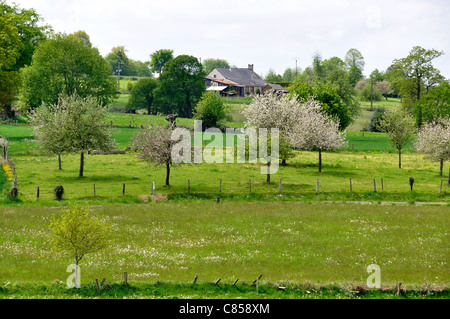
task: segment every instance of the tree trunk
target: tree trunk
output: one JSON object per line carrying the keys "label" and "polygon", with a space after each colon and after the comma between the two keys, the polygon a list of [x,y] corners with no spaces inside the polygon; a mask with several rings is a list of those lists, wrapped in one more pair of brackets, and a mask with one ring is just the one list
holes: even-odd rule
{"label": "tree trunk", "polygon": [[320,148],[319,151],[319,173],[322,172],[322,152]]}
{"label": "tree trunk", "polygon": [[267,163],[267,180],[266,178],[267,183],[270,183],[271,179],[270,170],[271,163],[269,160]]}
{"label": "tree trunk", "polygon": [[171,186],[169,185],[170,173],[170,164],[168,163],[166,163],[166,186]]}
{"label": "tree trunk", "polygon": [[282,159],[281,167],[282,166],[287,166],[286,159]]}
{"label": "tree trunk", "polygon": [[82,150],[80,160],[80,166],[79,177],[83,177],[84,169],[84,153]]}
{"label": "tree trunk", "polygon": [[440,172],[439,176],[442,177],[443,175],[443,167],[444,161],[442,158],[440,161]]}
{"label": "tree trunk", "polygon": [[62,154],[58,154],[58,160],[59,166],[59,170],[62,170],[61,155]]}
{"label": "tree trunk", "polygon": [[399,169],[401,169],[401,149],[397,150],[399,151]]}

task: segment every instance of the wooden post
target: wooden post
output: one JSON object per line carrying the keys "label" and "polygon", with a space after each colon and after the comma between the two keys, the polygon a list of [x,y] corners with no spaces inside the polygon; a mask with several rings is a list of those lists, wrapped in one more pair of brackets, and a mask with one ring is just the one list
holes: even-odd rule
{"label": "wooden post", "polygon": [[97,293],[100,294],[100,288],[98,279],[96,279],[96,281]]}
{"label": "wooden post", "polygon": [[127,285],[127,272],[124,272],[124,284]]}
{"label": "wooden post", "polygon": [[396,288],[397,292],[397,296],[399,296],[401,293],[401,288],[400,288],[402,284],[403,283],[398,282],[400,283],[397,283]]}
{"label": "wooden post", "polygon": [[219,278],[215,283],[216,286],[221,280],[221,278]]}
{"label": "wooden post", "polygon": [[316,192],[319,192],[319,178],[317,178],[316,183]]}
{"label": "wooden post", "polygon": [[259,278],[257,278],[256,287],[256,291],[258,294],[259,290]]}
{"label": "wooden post", "polygon": [[37,187],[37,198],[39,199],[40,194],[40,190],[38,185]]}
{"label": "wooden post", "polygon": [[95,184],[93,184],[94,197],[95,195],[96,197],[96,191]]}
{"label": "wooden post", "polygon": [[373,182],[374,192],[376,192],[376,179],[373,179]]}
{"label": "wooden post", "polygon": [[126,185],[127,184],[123,183],[122,195],[124,196],[125,195],[125,191]]}
{"label": "wooden post", "polygon": [[381,178],[381,183],[382,191],[384,191],[384,187],[383,178]]}
{"label": "wooden post", "polygon": [[103,278],[103,279],[101,283],[102,288],[105,283],[106,279],[107,278]]}
{"label": "wooden post", "polygon": [[193,282],[195,285],[196,281],[197,283],[198,275],[196,275]]}
{"label": "wooden post", "polygon": [[235,286],[239,280],[240,279],[236,279],[236,280],[233,284],[233,286]]}
{"label": "wooden post", "polygon": [[352,178],[350,178],[350,192],[352,192]]}
{"label": "wooden post", "polygon": [[281,191],[282,185],[282,177],[280,177],[279,185],[279,189],[277,190]]}

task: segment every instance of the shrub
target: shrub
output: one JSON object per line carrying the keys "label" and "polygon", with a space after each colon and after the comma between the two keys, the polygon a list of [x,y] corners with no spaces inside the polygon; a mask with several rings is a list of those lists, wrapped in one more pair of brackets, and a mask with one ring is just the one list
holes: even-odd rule
{"label": "shrub", "polygon": [[385,113],[386,112],[384,108],[379,108],[375,109],[370,121],[367,126],[367,131],[374,132],[380,132],[379,127],[379,123],[380,121],[383,117]]}
{"label": "shrub", "polygon": [[63,196],[64,192],[64,189],[62,185],[57,185],[54,190],[55,197],[59,200],[61,200]]}
{"label": "shrub", "polygon": [[213,92],[205,92],[202,96],[194,111],[194,118],[203,121],[203,129],[217,127],[218,123],[224,120],[228,117],[228,110],[224,103],[222,98],[218,96]]}

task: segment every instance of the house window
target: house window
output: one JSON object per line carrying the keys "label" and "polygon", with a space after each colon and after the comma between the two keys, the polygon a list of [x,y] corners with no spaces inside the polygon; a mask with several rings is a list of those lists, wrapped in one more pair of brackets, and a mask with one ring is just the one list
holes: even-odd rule
{"label": "house window", "polygon": [[214,78],[216,78],[216,74],[214,74]]}

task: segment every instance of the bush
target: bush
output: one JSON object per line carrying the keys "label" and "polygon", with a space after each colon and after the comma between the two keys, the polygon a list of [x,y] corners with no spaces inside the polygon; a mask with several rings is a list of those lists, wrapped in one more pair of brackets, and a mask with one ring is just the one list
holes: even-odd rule
{"label": "bush", "polygon": [[[370,83],[363,87],[359,93],[360,99],[363,101],[371,101],[371,87]],[[373,89],[373,101],[381,101],[383,97],[379,89],[374,84]]]}
{"label": "bush", "polygon": [[367,126],[367,131],[374,132],[380,132],[379,127],[379,123],[380,121],[383,117],[385,113],[386,112],[384,108],[379,108],[375,109],[370,121]]}
{"label": "bush", "polygon": [[127,81],[127,91],[130,92],[131,92],[131,91],[133,87],[133,82],[129,81]]}
{"label": "bush", "polygon": [[203,129],[211,128],[216,127],[220,122],[228,117],[228,110],[224,103],[222,98],[218,96],[213,92],[205,92],[202,96],[194,111],[194,119],[201,120],[203,121]]}
{"label": "bush", "polygon": [[59,200],[61,200],[63,196],[64,192],[64,189],[62,185],[57,185],[54,190],[55,197]]}

